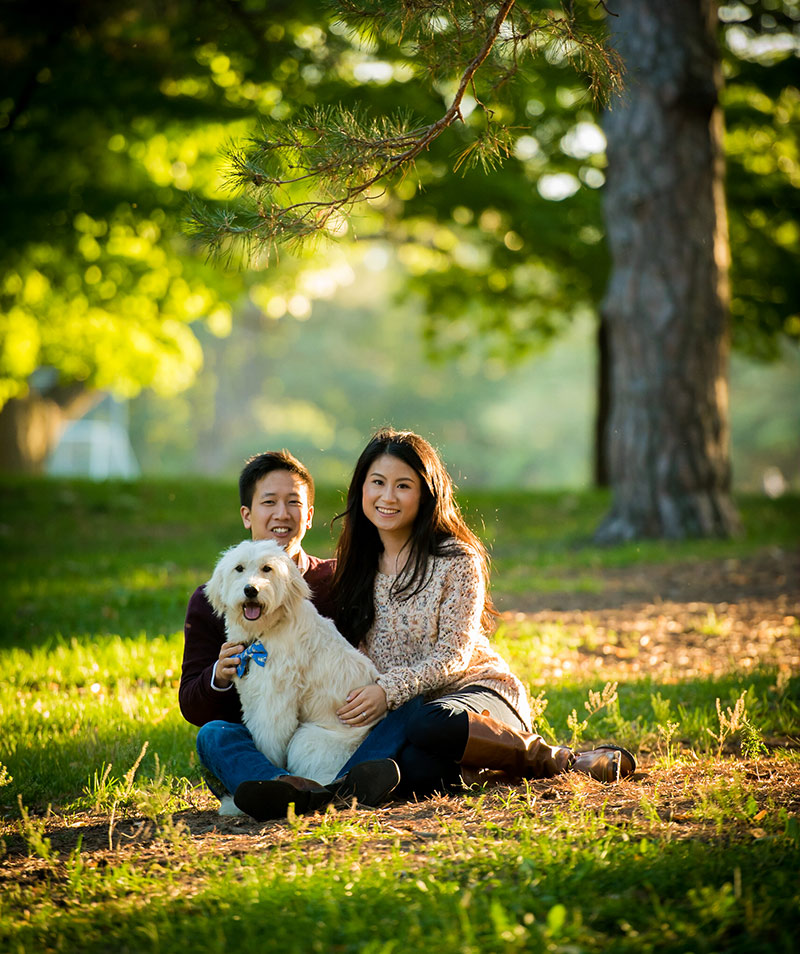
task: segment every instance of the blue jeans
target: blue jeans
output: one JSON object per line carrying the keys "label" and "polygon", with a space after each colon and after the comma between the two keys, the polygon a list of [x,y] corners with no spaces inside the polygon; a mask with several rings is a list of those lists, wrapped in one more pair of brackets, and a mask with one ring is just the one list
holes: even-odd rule
{"label": "blue jeans", "polygon": [[[215,720],[199,728],[196,744],[199,757],[206,770],[205,779],[214,794],[221,798],[236,791],[239,784],[245,781],[269,780],[289,773],[286,767],[276,766],[257,749],[248,729],[242,724]],[[406,743],[406,728],[411,719],[422,708],[423,700],[420,695],[387,714],[371,731],[340,771],[339,776],[346,774],[351,768],[364,761],[389,758],[396,759]]]}

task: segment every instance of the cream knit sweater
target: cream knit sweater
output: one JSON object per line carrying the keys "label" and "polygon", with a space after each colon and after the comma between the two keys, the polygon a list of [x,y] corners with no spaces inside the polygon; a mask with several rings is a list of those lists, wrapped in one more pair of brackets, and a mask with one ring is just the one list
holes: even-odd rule
{"label": "cream knit sweater", "polygon": [[501,695],[530,728],[531,715],[526,690],[499,654],[490,646],[488,635],[481,626],[484,592],[479,557],[472,552],[452,557],[434,557],[429,561],[429,576],[423,589],[410,598],[392,596],[391,589],[395,577],[377,573],[374,588],[375,620],[361,647],[381,673],[377,683],[385,690],[389,709],[396,708],[422,692],[430,699],[473,685],[488,687]]}

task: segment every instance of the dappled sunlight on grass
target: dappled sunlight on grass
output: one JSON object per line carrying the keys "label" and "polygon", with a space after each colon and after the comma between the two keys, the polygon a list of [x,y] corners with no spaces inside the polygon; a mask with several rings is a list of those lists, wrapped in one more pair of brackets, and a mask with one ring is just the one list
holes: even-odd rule
{"label": "dappled sunlight on grass", "polygon": [[[11,685],[38,691],[48,689],[57,692],[74,687],[96,687],[97,692],[105,692],[123,684],[176,689],[179,677],[183,645],[182,633],[176,633],[169,637],[141,635],[137,638],[125,639],[118,637],[61,640],[45,645],[34,645],[26,649],[18,648],[4,651],[4,660]],[[10,685],[6,681],[0,691],[7,691]]]}
{"label": "dappled sunlight on grass", "polygon": [[92,768],[101,764],[127,762],[131,750],[148,738],[172,771],[188,771],[193,751],[194,730],[184,722],[178,710],[177,693],[182,651],[182,633],[171,637],[101,638],[52,642],[49,646],[5,650],[3,657],[8,678],[0,688],[0,710],[6,730],[0,740],[0,759],[16,781],[0,792],[3,803],[24,792],[27,799],[45,797],[58,803],[85,785]]}
{"label": "dappled sunlight on grass", "polygon": [[150,742],[150,752],[141,774],[149,777],[156,771],[154,760],[156,755],[173,776],[192,774],[194,730],[183,721],[177,708],[174,689],[137,691],[123,685],[113,696],[80,689],[62,692],[17,693],[11,710],[3,699],[5,735],[0,743],[0,762],[6,766],[13,780],[0,791],[0,800],[6,812],[14,805],[18,795],[23,796],[26,803],[41,808],[49,803],[62,808],[68,805],[89,785],[94,774],[110,763],[123,773],[131,766],[145,741]]}

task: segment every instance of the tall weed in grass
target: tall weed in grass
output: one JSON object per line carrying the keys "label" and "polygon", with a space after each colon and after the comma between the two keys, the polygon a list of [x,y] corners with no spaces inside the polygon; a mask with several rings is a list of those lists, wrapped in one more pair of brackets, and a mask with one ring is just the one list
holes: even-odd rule
{"label": "tall weed in grass", "polygon": [[50,859],[52,853],[51,840],[45,836],[47,817],[41,818],[32,818],[28,810],[25,806],[20,795],[18,799],[20,816],[19,829],[28,847],[29,854],[39,857],[46,861]]}
{"label": "tall weed in grass", "polygon": [[567,725],[572,733],[569,744],[570,748],[576,748],[588,727],[590,718],[602,710],[609,707],[618,702],[618,694],[617,690],[618,684],[609,682],[605,684],[601,692],[590,690],[588,700],[583,703],[588,714],[587,718],[579,721],[576,709],[573,709],[567,719]]}

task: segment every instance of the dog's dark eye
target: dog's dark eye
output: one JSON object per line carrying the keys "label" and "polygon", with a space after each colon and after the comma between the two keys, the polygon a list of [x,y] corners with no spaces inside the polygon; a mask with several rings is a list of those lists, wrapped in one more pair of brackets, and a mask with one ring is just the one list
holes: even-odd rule
{"label": "dog's dark eye", "polygon": [[271,566],[267,564],[262,567],[262,572],[267,573],[271,572],[272,568]]}
{"label": "dog's dark eye", "polygon": [[239,573],[243,572],[244,568],[241,564],[235,567],[235,571]]}

